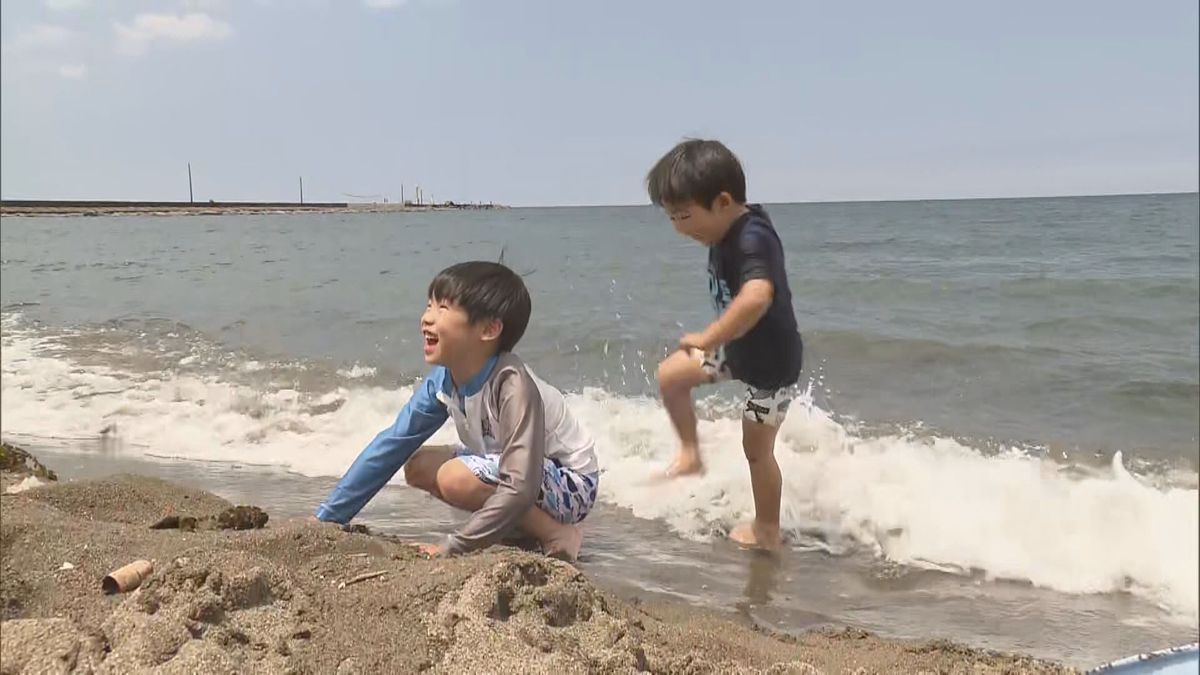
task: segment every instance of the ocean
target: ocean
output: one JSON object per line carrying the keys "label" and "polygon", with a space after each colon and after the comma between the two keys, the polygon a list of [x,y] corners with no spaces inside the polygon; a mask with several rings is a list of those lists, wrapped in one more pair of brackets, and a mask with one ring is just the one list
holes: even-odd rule
{"label": "ocean", "polygon": [[[0,219],[0,307],[3,367],[0,425],[4,438],[36,448],[68,477],[121,469],[170,477],[295,516],[311,510],[375,433],[390,423],[425,370],[417,324],[428,282],[439,269],[462,260],[500,258],[525,276],[533,297],[533,319],[517,350],[541,377],[568,393],[570,406],[596,437],[602,466],[601,505],[588,522],[582,567],[615,588],[667,596],[732,612],[782,631],[838,620],[900,637],[939,636],[1085,664],[1196,638],[1198,614],[1200,414],[1200,201],[1196,194],[1066,198],[766,205],[784,242],[797,317],[805,339],[804,394],[782,429],[777,453],[785,479],[783,517],[790,548],[780,560],[738,551],[720,536],[751,511],[734,384],[705,390],[699,404],[707,475],[661,486],[648,479],[673,456],[675,437],[656,397],[655,366],[683,334],[711,321],[703,247],[676,235],[663,215],[648,206],[397,213]],[[460,516],[395,481],[359,518],[376,528],[412,536],[447,531]]]}

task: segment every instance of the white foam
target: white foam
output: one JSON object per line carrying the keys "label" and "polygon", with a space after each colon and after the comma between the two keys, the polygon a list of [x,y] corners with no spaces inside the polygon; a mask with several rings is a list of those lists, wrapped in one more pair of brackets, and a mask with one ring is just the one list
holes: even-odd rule
{"label": "white foam", "polygon": [[[1130,590],[1168,609],[1178,621],[1196,624],[1200,546],[1196,482],[1160,489],[1126,471],[1117,456],[1110,469],[1081,476],[1056,463],[1015,452],[988,457],[951,439],[910,436],[856,436],[806,399],[796,404],[782,429],[776,453],[785,479],[782,522],[807,548],[839,552],[862,547],[897,562],[934,569],[982,571],[992,578],[1019,579],[1073,594]],[[45,341],[7,328],[4,337],[0,432],[48,437],[93,437],[116,421],[126,450],[184,458],[276,465],[310,476],[339,476],[373,435],[390,424],[412,388],[343,387],[316,397],[292,390],[260,391],[207,376],[180,374],[141,376],[63,360],[44,353]],[[658,402],[591,389],[568,397],[569,405],[596,437],[602,468],[601,499],[632,509],[636,516],[663,520],[684,537],[704,538],[753,513],[747,466],[740,451],[740,420],[725,418],[701,422],[700,431],[708,470],[705,476],[656,485],[649,478],[669,460],[677,441]],[[448,425],[432,441],[453,442],[455,433]]]}
{"label": "white foam", "polygon": [[374,377],[377,373],[376,367],[364,366],[356,363],[352,367],[340,369],[336,372],[340,376],[347,379],[360,379],[370,377]]}
{"label": "white foam", "polygon": [[[96,437],[101,429],[117,422],[120,442],[127,448],[159,456],[276,465],[311,476],[339,475],[377,431],[389,424],[412,391],[407,386],[392,390],[365,388],[352,391],[343,388],[312,398],[289,388],[264,392],[209,376],[182,374],[136,377],[99,366],[82,367],[69,361],[40,355],[42,340],[6,334],[4,342],[0,429],[5,433],[31,434],[46,437]],[[449,428],[436,437],[446,443],[454,439]],[[342,405],[331,412],[321,413],[341,401]]]}
{"label": "white foam", "polygon": [[[936,569],[980,570],[993,578],[1017,579],[1067,592],[1086,593],[1127,589],[1148,596],[1192,623],[1196,623],[1200,545],[1197,489],[1177,487],[1158,489],[1128,474],[1117,454],[1110,471],[1080,479],[1058,464],[1016,452],[988,457],[951,439],[898,436],[856,438],[808,401],[794,407],[782,429],[776,453],[785,482],[781,523],[793,533],[817,533],[835,551],[850,545],[865,546],[893,561]],[[660,485],[645,480],[648,465],[663,465],[675,447],[664,413],[648,413],[651,402],[613,398],[591,391],[583,399],[571,401],[592,429],[601,432],[605,473],[603,490],[642,517],[663,519],[680,532],[699,537],[750,516],[754,512],[746,465],[740,450],[740,423],[733,419],[701,422],[700,433],[708,470],[704,477]]]}
{"label": "white foam", "polygon": [[35,476],[28,476],[18,483],[7,488],[6,493],[9,494],[18,494],[22,492],[42,486],[44,483]]}

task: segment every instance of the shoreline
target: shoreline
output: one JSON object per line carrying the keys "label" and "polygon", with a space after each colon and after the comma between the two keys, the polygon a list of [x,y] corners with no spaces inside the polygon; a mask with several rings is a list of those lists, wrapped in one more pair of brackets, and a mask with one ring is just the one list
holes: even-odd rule
{"label": "shoreline", "polygon": [[[345,532],[335,526],[297,521],[269,522],[261,529],[234,530],[200,526],[193,531],[149,529],[165,516],[191,516],[213,524],[232,504],[207,492],[135,474],[58,483],[42,472],[44,485],[8,494],[37,470],[5,462],[0,591],[4,612],[3,672],[19,672],[55,664],[73,672],[116,672],[160,666],[221,672],[407,672],[424,668],[437,672],[836,672],[1073,672],[1057,664],[939,641],[889,640],[852,627],[826,627],[792,636],[738,623],[709,610],[661,601],[627,600],[597,587],[577,568],[536,554],[500,547],[458,558],[423,560],[398,538]],[[109,571],[137,559],[153,560],[155,571],[139,590],[123,595],[103,596],[99,579]]]}
{"label": "shoreline", "polygon": [[510,208],[500,204],[460,204],[449,202],[438,204],[417,204],[322,202],[306,203],[284,202],[204,202],[73,200],[2,200],[0,204],[0,216],[15,217],[84,217],[117,216],[250,215],[314,213],[375,213],[480,210],[497,210]]}

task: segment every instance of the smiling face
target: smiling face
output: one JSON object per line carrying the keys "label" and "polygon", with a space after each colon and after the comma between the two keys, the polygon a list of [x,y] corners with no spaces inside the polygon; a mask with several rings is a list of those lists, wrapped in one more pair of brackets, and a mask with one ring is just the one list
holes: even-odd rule
{"label": "smiling face", "polygon": [[706,208],[697,202],[689,202],[685,204],[664,204],[664,210],[678,233],[711,247],[722,240],[732,224],[746,209],[744,205],[736,203],[728,193],[722,193],[714,200],[711,208]]}
{"label": "smiling face", "polygon": [[431,297],[421,318],[424,360],[429,364],[446,366],[452,369],[458,364],[485,356],[489,356],[497,350],[497,341],[503,329],[502,321],[483,319],[472,323],[465,309],[455,303]]}

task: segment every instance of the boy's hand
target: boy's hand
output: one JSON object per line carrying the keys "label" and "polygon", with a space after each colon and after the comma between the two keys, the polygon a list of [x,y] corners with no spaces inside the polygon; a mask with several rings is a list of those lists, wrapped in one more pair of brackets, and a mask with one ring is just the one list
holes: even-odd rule
{"label": "boy's hand", "polygon": [[437,544],[417,543],[416,547],[420,553],[431,559],[445,556],[446,552],[443,546]]}
{"label": "boy's hand", "polygon": [[681,337],[679,341],[679,349],[686,351],[692,349],[696,349],[706,353],[711,351],[716,345],[711,344],[711,340],[707,337],[706,333],[688,333]]}
{"label": "boy's hand", "polygon": [[680,340],[681,349],[695,348],[707,352],[743,336],[756,325],[768,311],[773,301],[774,288],[771,282],[765,279],[751,279],[745,283],[721,316],[701,333],[692,333],[684,335]]}

